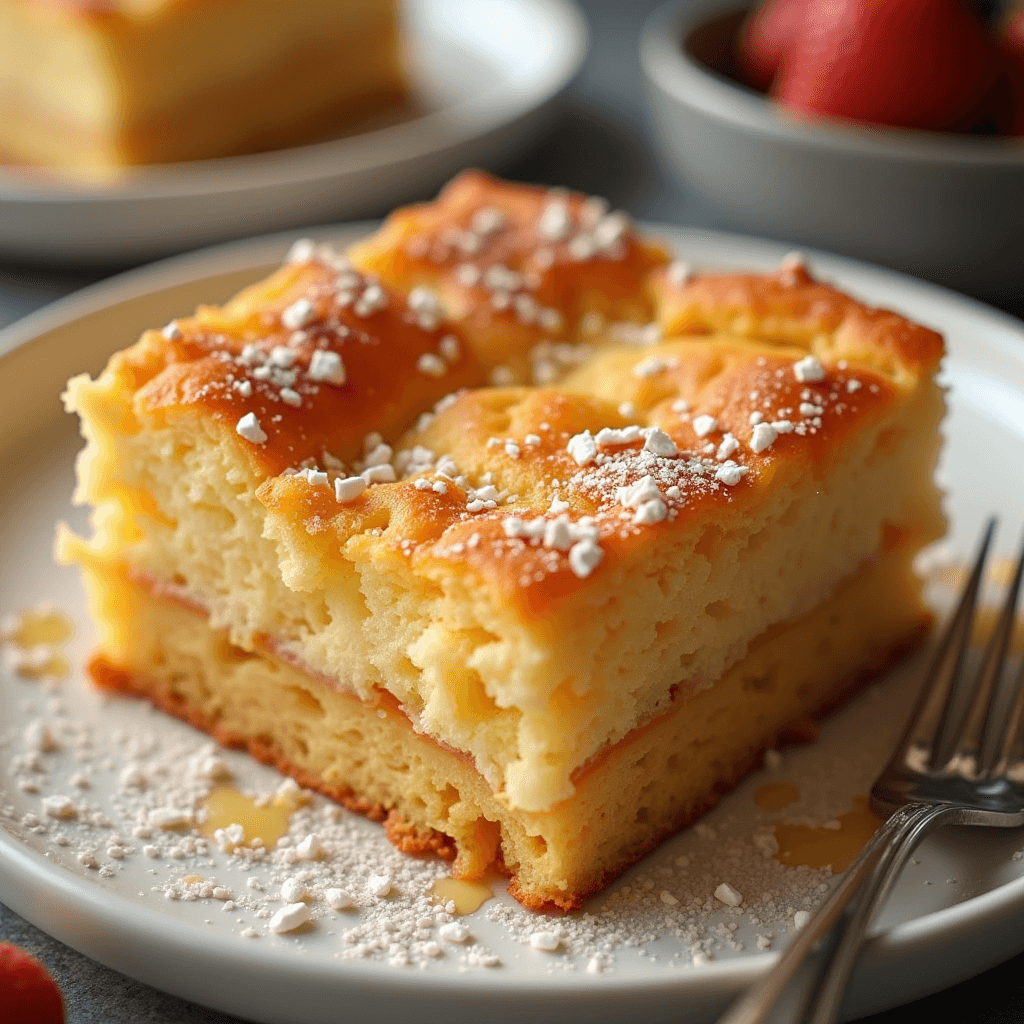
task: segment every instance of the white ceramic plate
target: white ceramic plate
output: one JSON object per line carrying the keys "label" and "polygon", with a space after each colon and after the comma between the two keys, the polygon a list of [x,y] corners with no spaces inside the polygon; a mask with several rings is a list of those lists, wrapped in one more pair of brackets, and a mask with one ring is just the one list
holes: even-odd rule
{"label": "white ceramic plate", "polygon": [[0,255],[13,259],[121,265],[224,240],[290,227],[370,214],[411,198],[426,197],[462,166],[499,166],[538,135],[553,100],[574,76],[587,51],[587,24],[571,0],[403,0],[408,65],[418,112],[397,124],[318,144],[233,158],[138,168],[105,189],[62,184],[13,168],[0,168]]}
{"label": "white ceramic plate", "polygon": [[[636,948],[617,946],[610,970],[590,975],[582,943],[544,954],[523,943],[524,931],[487,918],[489,907],[526,916],[504,893],[464,921],[503,965],[466,968],[454,947],[422,970],[369,959],[344,959],[341,933],[355,920],[326,917],[308,935],[243,938],[243,924],[266,925],[243,913],[223,913],[216,900],[166,901],[150,887],[176,866],[138,856],[114,863],[113,877],[102,877],[49,840],[22,827],[23,814],[39,810],[41,796],[67,789],[73,765],[53,754],[39,794],[20,790],[10,761],[22,748],[22,730],[52,699],[37,685],[5,672],[0,680],[0,901],[66,943],[115,969],[183,997],[257,1021],[319,1024],[345,1016],[384,1022],[466,1019],[613,1022],[641,1014],[646,1021],[708,1020],[774,957],[755,950],[757,927],[723,909],[717,920],[736,920],[743,950],[720,949],[710,962],[696,967],[671,929]],[[53,522],[63,517],[82,527],[83,515],[69,508],[73,454],[80,442],[56,400],[67,376],[84,369],[96,372],[111,351],[130,342],[141,328],[187,312],[198,302],[222,300],[282,257],[292,237],[278,236],[212,249],[118,277],[54,304],[0,333],[0,426],[5,472],[0,480],[0,594],[4,613],[54,600],[75,619],[79,631],[68,652],[79,666],[93,643],[75,572],[52,565]],[[869,301],[892,307],[945,331],[951,352],[945,369],[951,407],[941,474],[949,490],[952,550],[967,555],[988,512],[1002,515],[1001,550],[1008,554],[1019,534],[1024,506],[1024,449],[1024,327],[1010,318],[929,285],[837,258],[811,255],[812,268]],[[970,976],[1024,949],[1024,862],[1012,856],[1024,843],[1021,832],[946,830],[929,842],[901,881],[854,979],[846,1014],[859,1015],[912,999]],[[835,786],[836,814],[853,793],[865,793],[915,680],[912,665],[868,691],[828,722],[819,743],[785,753],[782,778],[808,786]],[[163,742],[200,742],[188,728],[133,701],[101,699],[76,674],[59,694],[71,718],[98,734],[153,735]],[[704,232],[655,228],[697,267],[772,267],[784,253],[763,242]],[[751,797],[765,777],[750,778],[705,819],[722,842],[759,813]],[[615,884],[612,891],[636,890],[682,852],[698,858],[704,837],[692,830],[677,837]],[[274,773],[232,753],[228,758],[242,784],[264,788],[276,784]],[[117,771],[96,762],[87,798],[101,803],[112,795]],[[352,818],[369,849],[387,848],[377,826]],[[216,879],[243,892],[245,876],[217,863]],[[316,233],[346,242],[366,227],[353,224]],[[704,855],[726,861],[730,850],[710,844]],[[607,908],[599,896],[591,907],[599,920]],[[775,926],[778,946],[788,930]]]}

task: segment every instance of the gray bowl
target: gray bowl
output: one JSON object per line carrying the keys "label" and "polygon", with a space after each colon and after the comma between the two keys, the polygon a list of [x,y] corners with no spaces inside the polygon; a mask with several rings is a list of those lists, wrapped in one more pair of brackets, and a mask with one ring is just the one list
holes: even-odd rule
{"label": "gray bowl", "polygon": [[1024,140],[796,121],[762,95],[728,78],[729,44],[746,5],[736,0],[685,0],[661,7],[648,19],[641,36],[640,55],[649,97],[664,154],[686,183],[701,193],[738,229],[817,247],[882,264],[982,297],[1007,299],[1024,295]]}

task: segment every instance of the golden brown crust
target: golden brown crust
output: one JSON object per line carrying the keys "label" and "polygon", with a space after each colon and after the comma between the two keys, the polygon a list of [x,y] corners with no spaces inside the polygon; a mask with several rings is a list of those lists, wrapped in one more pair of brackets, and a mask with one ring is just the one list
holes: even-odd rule
{"label": "golden brown crust", "polygon": [[[415,480],[375,486],[353,501],[339,504],[329,490],[292,476],[269,480],[257,494],[268,510],[342,546],[373,531],[372,543],[412,559],[415,566],[458,566],[523,613],[541,617],[557,602],[587,585],[571,568],[568,555],[506,534],[508,520],[544,516],[552,502],[551,480],[559,480],[570,515],[592,517],[604,556],[598,571],[610,573],[642,556],[644,550],[692,529],[695,522],[730,508],[735,514],[764,500],[765,493],[812,467],[817,476],[826,474],[831,454],[893,406],[898,392],[886,378],[870,372],[829,368],[821,381],[799,382],[792,371],[803,351],[699,338],[658,348],[667,365],[655,378],[636,378],[632,372],[651,350],[607,351],[565,382],[565,389],[486,389],[465,393],[406,442],[448,453],[462,472],[476,481],[488,473],[499,491],[518,496],[515,502],[467,516],[467,493],[450,481],[444,494],[417,489]],[[669,499],[670,517],[642,527],[623,522],[618,490],[652,469],[641,460],[644,438],[610,449],[605,471],[579,465],[567,449],[571,438],[586,430],[620,429],[638,421],[666,432],[684,455],[657,465],[662,491],[678,486],[681,497]],[[712,438],[715,449],[727,434],[741,442],[745,476],[731,487],[715,479],[718,464],[701,456],[707,442],[694,431],[697,413],[718,420]],[[792,417],[797,427],[760,452],[751,451],[751,413],[762,412],[769,421]],[[520,453],[511,459],[489,440],[514,437]],[[821,417],[801,417],[797,410],[808,401],[825,412]],[[617,410],[616,399],[631,401],[636,412],[628,418]],[[531,433],[539,440],[533,445],[518,443]]]}
{"label": "golden brown crust", "polygon": [[[345,264],[314,260],[285,266],[261,284],[245,290],[222,309],[203,306],[194,317],[175,320],[176,331],[148,331],[137,345],[113,357],[112,370],[129,374],[125,384],[134,389],[137,414],[156,417],[187,409],[219,424],[266,476],[276,474],[309,458],[321,460],[325,450],[345,462],[356,458],[371,430],[395,438],[419,415],[453,389],[480,384],[486,375],[456,327],[438,320],[432,324],[410,310],[403,296],[351,271]],[[316,353],[332,353],[340,359],[345,379],[336,382],[315,376],[310,367]],[[249,444],[236,435],[236,423],[251,412],[268,438],[263,444]],[[416,366],[426,354],[444,362],[442,375],[425,372]],[[437,355],[442,338],[456,338],[459,355],[450,360]],[[309,314],[288,313],[298,303],[309,303]]]}
{"label": "golden brown crust", "polygon": [[487,362],[513,370],[519,380],[525,379],[527,353],[541,343],[579,340],[587,313],[609,322],[647,323],[653,314],[648,287],[650,273],[668,262],[666,249],[639,236],[621,213],[607,214],[607,204],[570,192],[502,182],[480,171],[465,171],[450,183],[433,203],[411,206],[392,213],[378,233],[350,250],[356,266],[407,292],[420,285],[436,290],[448,315],[461,324]]}
{"label": "golden brown crust", "polygon": [[[134,396],[135,412],[152,420],[191,411],[216,425],[253,463],[266,510],[318,545],[340,550],[349,544],[377,547],[426,574],[468,573],[502,602],[535,619],[586,587],[590,574],[574,571],[568,548],[557,549],[508,532],[510,520],[547,521],[554,501],[575,521],[590,516],[602,559],[593,572],[610,575],[710,515],[738,514],[801,473],[827,474],[832,456],[932,373],[943,350],[940,336],[891,312],[870,309],[789,264],[771,275],[697,275],[681,283],[660,249],[641,241],[628,226],[610,248],[582,261],[568,255],[588,202],[583,196],[500,182],[479,172],[464,172],[434,202],[395,212],[377,235],[355,247],[351,258],[385,284],[322,252],[286,266],[219,309],[208,306],[176,324],[180,338],[153,331],[111,363]],[[555,259],[526,293],[558,312],[566,337],[577,338],[583,304],[600,295],[614,307],[622,295],[644,304],[649,280],[665,341],[650,347],[605,339],[597,346],[575,345],[588,359],[553,388],[480,388],[501,360],[524,363],[543,330],[488,302],[490,288],[458,284],[460,266],[499,267],[522,277],[545,246]],[[331,456],[345,464],[341,476],[356,472],[365,441],[374,431],[407,456],[416,448],[442,453],[458,468],[429,489],[421,472],[395,483],[377,483],[352,501],[337,501],[333,488],[281,473],[311,461],[329,470]],[[670,459],[647,459],[644,437],[600,449],[596,460],[583,466],[569,450],[574,437],[630,427],[665,432],[680,452]],[[641,526],[624,519],[620,491],[654,473],[667,513],[662,521]],[[338,355],[345,368],[343,384],[311,380],[310,362],[316,352]],[[555,242],[539,237],[550,204],[564,204],[568,226]],[[468,511],[484,479],[504,498],[493,507]],[[236,426],[249,413],[268,439],[256,444],[237,435]],[[446,320],[429,295],[403,294],[394,288],[421,289],[427,281],[458,321]],[[739,479],[725,484],[719,469],[726,458],[739,464]],[[766,448],[757,445],[758,416],[776,435]],[[796,372],[809,354],[820,361],[812,380]],[[414,429],[417,417],[443,398],[443,407]],[[423,254],[408,248],[420,239],[435,239]],[[468,254],[459,241],[467,232],[475,240]],[[290,365],[272,365],[282,350]],[[714,430],[697,431],[710,417]]]}
{"label": "golden brown crust", "polygon": [[835,363],[844,360],[864,365],[897,380],[909,375],[915,378],[934,372],[944,351],[941,335],[888,310],[869,307],[837,289],[813,279],[801,262],[788,261],[777,272],[765,275],[700,273],[687,276],[667,271],[655,275],[654,282],[659,322],[666,335],[732,334],[775,344],[788,344],[811,351],[824,362]]}

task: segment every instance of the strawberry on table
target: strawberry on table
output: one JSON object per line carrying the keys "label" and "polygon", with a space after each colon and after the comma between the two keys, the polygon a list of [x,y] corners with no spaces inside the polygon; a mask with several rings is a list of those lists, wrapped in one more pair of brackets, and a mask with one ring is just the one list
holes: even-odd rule
{"label": "strawberry on table", "polygon": [[65,1017],[62,997],[55,983],[41,963],[20,947],[8,942],[0,942],[0,1021],[16,1024],[63,1024]]}
{"label": "strawberry on table", "polygon": [[954,126],[977,104],[990,85],[994,72],[994,44],[980,19],[963,0],[806,0],[803,15],[785,54],[771,92],[780,104],[793,112],[829,116],[889,126],[942,130]]}

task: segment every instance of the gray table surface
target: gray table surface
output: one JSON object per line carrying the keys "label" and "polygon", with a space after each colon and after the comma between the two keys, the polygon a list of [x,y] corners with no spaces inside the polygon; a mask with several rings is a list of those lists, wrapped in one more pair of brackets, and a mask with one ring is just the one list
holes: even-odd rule
{"label": "gray table surface", "polygon": [[[612,203],[641,219],[701,227],[728,228],[720,216],[676,181],[652,147],[654,130],[645,106],[636,46],[641,24],[659,0],[581,0],[591,26],[591,49],[583,70],[571,86],[555,123],[534,149],[500,171],[513,178],[560,185],[607,197]],[[117,974],[62,945],[0,904],[0,938],[20,944],[44,962],[56,978],[65,996],[68,1024],[227,1024],[238,1019],[180,1000]],[[1018,983],[1024,969],[1023,954],[955,988],[864,1020],[877,1024],[922,1020],[1007,1024],[1024,1022],[1024,987]],[[108,275],[90,271],[41,269],[0,263],[0,327],[55,299]],[[1024,308],[1024,284],[1021,295],[1003,307],[1019,316]]]}

